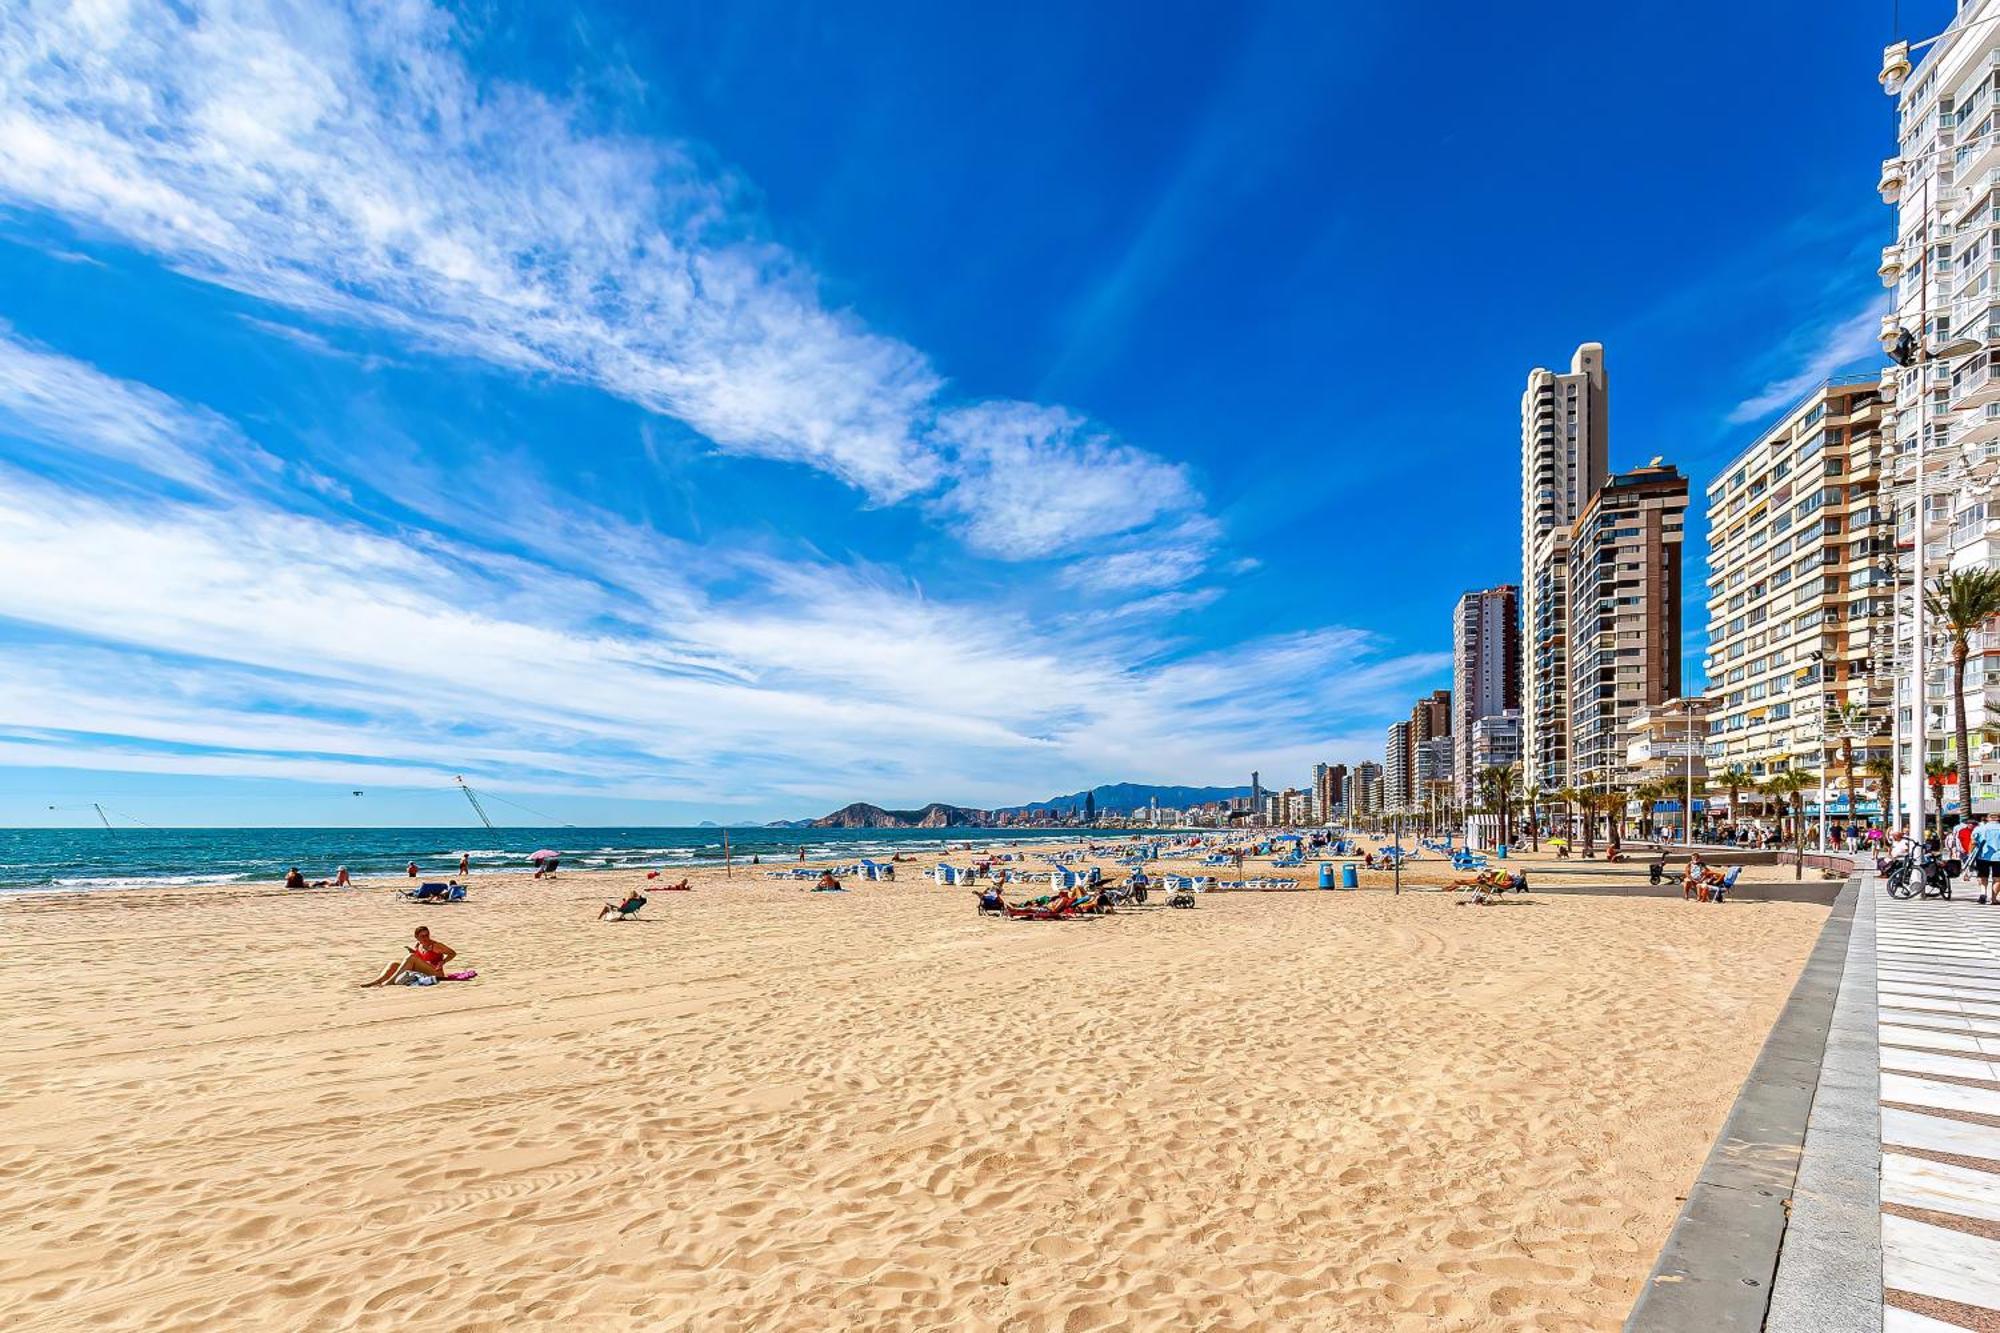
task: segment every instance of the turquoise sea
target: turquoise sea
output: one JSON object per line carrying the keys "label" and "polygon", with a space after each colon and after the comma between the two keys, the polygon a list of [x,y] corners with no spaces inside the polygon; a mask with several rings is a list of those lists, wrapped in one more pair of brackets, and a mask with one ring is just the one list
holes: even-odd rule
{"label": "turquoise sea", "polygon": [[[461,853],[471,854],[475,869],[524,868],[532,851],[554,849],[567,869],[664,868],[721,862],[723,830],[716,828],[588,828],[554,827],[87,829],[0,829],[0,890],[100,890],[145,886],[279,880],[295,864],[311,879],[329,878],[343,865],[355,876],[398,874],[414,859],[426,875],[454,873]],[[1051,841],[1067,836],[1060,830],[951,829],[873,830],[730,828],[730,852],[738,859],[788,860],[803,846],[811,859],[842,858],[936,849],[968,842],[983,845],[1012,841]]]}

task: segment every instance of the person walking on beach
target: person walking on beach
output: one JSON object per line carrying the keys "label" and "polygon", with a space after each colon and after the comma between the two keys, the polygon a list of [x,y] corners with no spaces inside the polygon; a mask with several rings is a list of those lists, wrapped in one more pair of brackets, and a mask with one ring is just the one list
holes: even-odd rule
{"label": "person walking on beach", "polygon": [[444,966],[456,957],[456,951],[443,942],[433,939],[427,927],[419,926],[414,930],[415,944],[409,948],[407,956],[399,962],[390,964],[377,979],[363,984],[363,988],[386,986],[407,972],[427,976],[437,980],[445,979]]}
{"label": "person walking on beach", "polygon": [[459,865],[459,874],[462,879],[469,879],[470,861],[469,852],[462,853]]}
{"label": "person walking on beach", "polygon": [[417,878],[420,872],[417,863],[413,860],[406,866],[406,875],[411,878]]}

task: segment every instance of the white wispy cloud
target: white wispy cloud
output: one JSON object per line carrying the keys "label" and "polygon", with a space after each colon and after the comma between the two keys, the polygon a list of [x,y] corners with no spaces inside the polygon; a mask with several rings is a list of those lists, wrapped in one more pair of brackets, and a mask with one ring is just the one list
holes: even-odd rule
{"label": "white wispy cloud", "polygon": [[443,351],[588,383],[689,424],[725,451],[785,460],[829,472],[880,504],[920,497],[980,554],[1024,560],[1081,548],[1089,525],[1127,532],[1165,522],[1184,557],[1206,550],[1215,532],[1183,470],[1056,409],[1017,404],[956,406],[924,354],[825,304],[811,269],[763,236],[732,182],[705,174],[680,145],[587,130],[580,109],[522,87],[476,79],[455,47],[455,19],[421,0],[377,0],[309,8],[244,1],[183,6],[23,0],[0,13],[0,197],[151,251],[184,272],[320,318],[367,322]]}
{"label": "white wispy cloud", "polygon": [[266,458],[221,418],[203,410],[187,408],[151,388],[116,379],[86,364],[14,335],[6,321],[0,318],[0,454],[4,454],[8,437],[87,456],[100,464],[122,465],[191,487],[210,489],[217,485],[221,462]]}
{"label": "white wispy cloud", "polygon": [[[1175,779],[1273,760],[1272,736],[1301,751],[1438,668],[1435,655],[1388,656],[1367,632],[1340,629],[1270,637],[1177,660],[1142,627],[1111,614],[1052,627],[990,605],[929,597],[892,571],[713,548],[701,558],[570,502],[551,515],[551,543],[594,544],[600,558],[579,568],[492,550],[434,529],[377,532],[357,521],[299,513],[282,493],[249,484],[185,492],[172,479],[221,430],[212,414],[43,350],[0,341],[0,357],[27,361],[52,384],[89,386],[97,404],[90,433],[53,420],[34,470],[0,461],[0,616],[13,629],[0,642],[0,761],[150,771],[431,784],[462,770],[500,788],[719,801],[720,792],[754,793],[766,812],[787,814],[864,794],[894,800],[1013,801],[1063,775]],[[94,457],[102,439],[143,441],[122,455],[163,482],[157,489],[76,487],[44,473],[50,454]]]}
{"label": "white wispy cloud", "polygon": [[1792,355],[1797,370],[1769,383],[1731,410],[1727,418],[1731,423],[1753,422],[1789,405],[1830,376],[1864,361],[1882,361],[1878,339],[1881,317],[1891,308],[1890,294],[1885,292],[1871,299],[1863,310],[1807,337]]}

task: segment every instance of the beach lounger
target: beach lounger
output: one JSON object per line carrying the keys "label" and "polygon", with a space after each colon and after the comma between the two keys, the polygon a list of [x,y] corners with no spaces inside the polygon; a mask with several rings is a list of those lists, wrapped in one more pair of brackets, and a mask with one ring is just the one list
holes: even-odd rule
{"label": "beach lounger", "polygon": [[634,895],[625,902],[618,905],[618,910],[616,914],[606,919],[613,922],[629,920],[635,917],[648,901],[645,896]]}

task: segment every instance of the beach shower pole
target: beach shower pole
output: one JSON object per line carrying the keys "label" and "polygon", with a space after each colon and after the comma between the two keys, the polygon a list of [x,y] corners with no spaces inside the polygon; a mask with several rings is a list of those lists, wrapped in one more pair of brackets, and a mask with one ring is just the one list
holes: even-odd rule
{"label": "beach shower pole", "polygon": [[732,873],[731,864],[731,855],[728,831],[725,827],[722,832],[722,841],[725,864],[725,878],[730,877]]}

